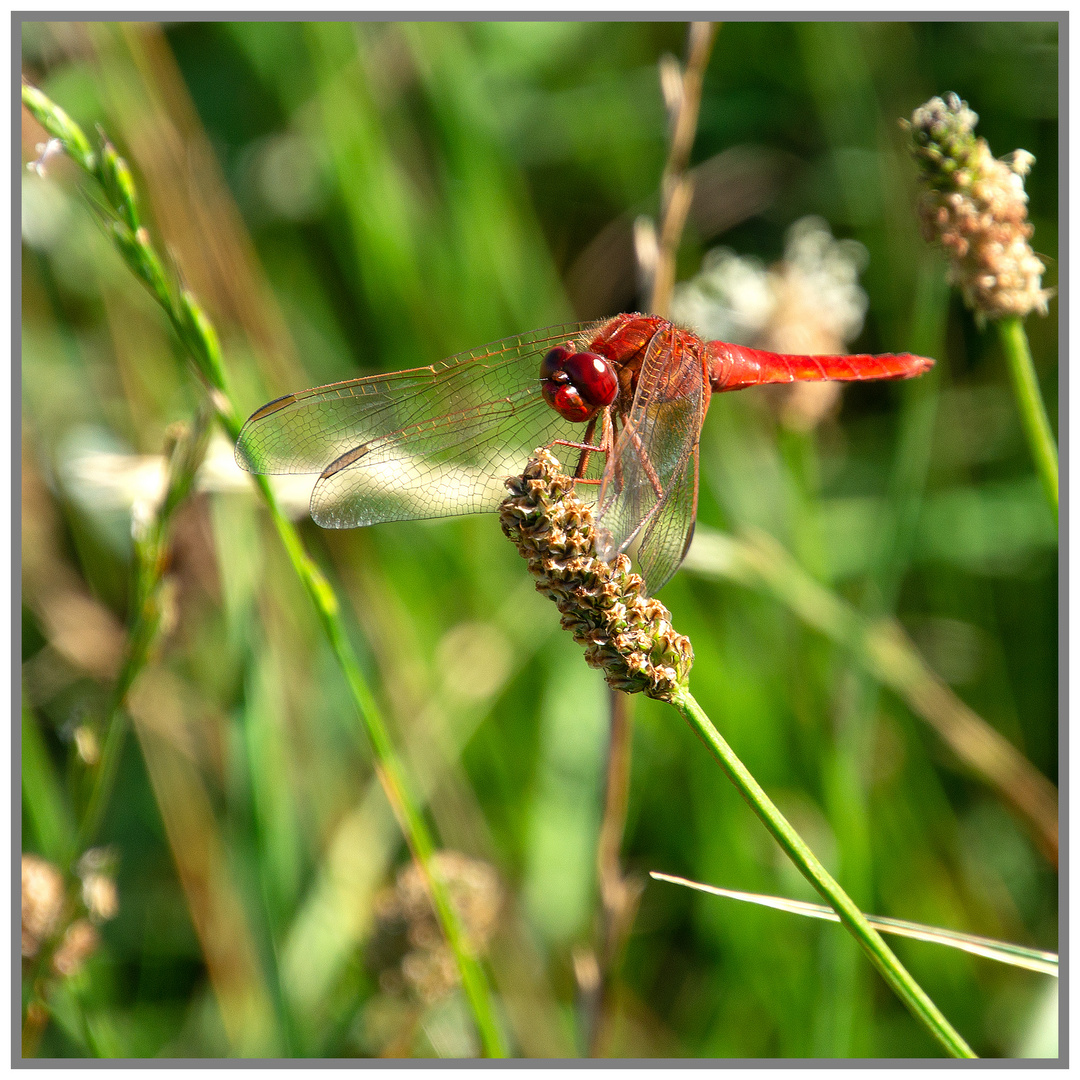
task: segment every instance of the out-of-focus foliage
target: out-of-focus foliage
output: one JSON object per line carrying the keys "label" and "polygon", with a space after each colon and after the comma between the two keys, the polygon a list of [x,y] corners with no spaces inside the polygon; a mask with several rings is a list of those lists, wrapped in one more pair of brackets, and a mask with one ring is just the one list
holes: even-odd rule
{"label": "out-of-focus foliage", "polygon": [[[87,128],[99,121],[128,158],[174,267],[214,316],[242,409],[309,385],[425,363],[510,333],[637,307],[631,222],[656,210],[667,136],[656,61],[684,49],[683,23],[23,24],[23,71]],[[1035,247],[1057,285],[1057,25],[1053,23],[733,23],[721,27],[707,74],[693,159],[698,187],[677,266],[685,282],[717,245],[768,266],[783,255],[790,226],[810,214],[865,249],[866,312],[858,351],[918,351],[940,360],[933,375],[912,384],[853,387],[810,424],[789,424],[780,398],[757,390],[714,398],[702,440],[701,525],[769,531],[821,582],[872,615],[895,612],[933,668],[964,701],[1057,780],[1057,542],[1026,453],[1000,352],[943,286],[944,265],[917,234],[913,167],[896,121],[933,94],[955,89],[980,115],[979,131],[999,155],[1022,146],[1038,159],[1027,181]],[[230,448],[212,446],[202,491],[179,512],[171,548],[169,626],[128,701],[134,727],[100,841],[118,907],[96,925],[100,942],[74,972],[53,980],[48,1014],[30,1016],[31,1051],[42,1056],[467,1055],[477,1051],[464,1000],[432,971],[404,967],[432,944],[386,899],[408,855],[355,732],[342,678],[261,508],[227,473]],[[306,522],[303,536],[346,599],[355,638],[443,845],[491,866],[486,959],[514,1050],[524,1056],[579,1055],[586,1035],[574,974],[597,929],[596,851],[606,754],[608,699],[490,516],[325,533]],[[77,814],[131,613],[131,513],[145,502],[172,424],[192,418],[198,395],[161,320],[78,197],[72,171],[54,158],[23,184],[23,851],[60,861]],[[697,655],[690,685],[731,744],[864,910],[1056,950],[1058,878],[1021,823],[916,717],[774,598],[682,571],[662,594]],[[614,1056],[923,1056],[936,1050],[841,931],[652,883],[646,887],[616,975],[603,1051]],[[807,889],[670,707],[638,700],[624,864],[640,879],[653,868],[724,886],[809,899]],[[1056,1054],[1055,986],[1045,977],[904,941],[896,951],[967,1040],[984,1055]],[[1027,326],[1049,408],[1056,412],[1057,304]],[[24,160],[35,159],[42,131],[24,114]],[[402,936],[390,980],[383,955],[393,932]]]}

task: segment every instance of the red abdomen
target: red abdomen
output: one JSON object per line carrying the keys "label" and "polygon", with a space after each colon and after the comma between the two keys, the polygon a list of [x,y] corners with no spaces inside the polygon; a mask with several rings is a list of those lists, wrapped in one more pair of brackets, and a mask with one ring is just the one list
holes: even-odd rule
{"label": "red abdomen", "polygon": [[923,374],[933,366],[934,360],[909,354],[799,355],[785,355],[715,341],[707,343],[710,383],[714,392],[729,391],[762,384],[802,381],[850,381],[904,379]]}

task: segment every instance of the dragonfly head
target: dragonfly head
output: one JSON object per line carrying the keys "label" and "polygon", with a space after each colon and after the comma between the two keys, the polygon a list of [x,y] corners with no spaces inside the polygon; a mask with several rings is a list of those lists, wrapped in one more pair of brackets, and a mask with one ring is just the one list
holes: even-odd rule
{"label": "dragonfly head", "polygon": [[604,357],[594,352],[576,352],[570,345],[561,345],[550,350],[543,359],[540,370],[541,392],[546,402],[562,416],[573,422],[585,423],[597,416],[600,411],[613,403],[618,395],[619,381],[612,364]]}

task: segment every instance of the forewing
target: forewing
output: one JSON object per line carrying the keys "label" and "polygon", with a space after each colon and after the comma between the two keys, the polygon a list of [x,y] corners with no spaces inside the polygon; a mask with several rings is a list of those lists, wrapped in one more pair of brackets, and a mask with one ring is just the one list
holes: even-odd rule
{"label": "forewing", "polygon": [[[610,559],[629,548],[651,528],[664,540],[663,552],[675,543],[669,537],[686,514],[684,489],[689,483],[691,504],[696,493],[696,468],[689,482],[686,478],[698,440],[707,400],[701,359],[682,345],[673,327],[658,332],[647,348],[631,409],[625,417],[605,470],[598,501],[602,556]],[[671,557],[664,553],[651,572],[658,582],[663,573],[673,573],[678,561],[667,570]],[[668,517],[658,517],[675,494],[680,508]],[[650,590],[660,587],[650,582]]]}
{"label": "forewing", "polygon": [[250,471],[266,473],[319,473],[310,504],[313,518],[324,527],[351,527],[384,521],[436,517],[495,510],[505,494],[504,477],[521,471],[531,451],[555,439],[580,440],[581,429],[552,410],[540,396],[539,365],[543,354],[554,345],[570,342],[583,349],[598,325],[591,323],[553,327],[514,337],[455,356],[430,367],[348,381],[287,396],[259,409],[245,424],[237,444],[237,463]]}
{"label": "forewing", "polygon": [[638,564],[648,594],[653,595],[669,581],[683,560],[689,547],[695,525],[698,485],[698,452],[695,446],[681,476],[666,500],[642,531],[642,538],[638,553]]}

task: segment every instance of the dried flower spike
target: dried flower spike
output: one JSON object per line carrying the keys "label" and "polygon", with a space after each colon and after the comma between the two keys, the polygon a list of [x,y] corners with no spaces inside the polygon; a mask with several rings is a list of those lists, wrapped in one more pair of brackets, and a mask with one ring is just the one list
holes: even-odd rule
{"label": "dried flower spike", "polygon": [[642,577],[630,570],[630,560],[622,554],[609,564],[596,555],[597,532],[590,509],[574,493],[574,480],[562,474],[558,460],[548,451],[540,448],[529,461],[522,476],[506,480],[511,495],[500,505],[500,523],[505,534],[513,541],[538,580],[537,590],[554,600],[562,615],[561,623],[586,650],[586,662],[604,671],[607,683],[615,689],[670,701],[675,691],[685,685],[693,659],[691,642],[673,630],[670,613],[662,603],[645,595]]}
{"label": "dried flower spike", "polygon": [[57,931],[64,903],[64,885],[62,873],[51,863],[37,855],[23,854],[21,864],[21,891],[22,927],[21,952],[24,957],[32,957],[36,955],[44,942]]}
{"label": "dried flower spike", "polygon": [[[380,986],[391,995],[408,993],[428,1005],[447,995],[461,981],[451,952],[436,918],[425,881],[416,863],[410,863],[398,874],[395,886],[380,893],[375,899],[375,929],[366,956],[372,968],[379,972]],[[503,901],[503,891],[496,872],[489,864],[450,850],[440,850],[432,856],[431,866],[444,882],[451,901],[460,916],[469,949],[477,956],[483,954],[496,928]]]}
{"label": "dried flower spike", "polygon": [[924,188],[918,205],[925,239],[942,243],[950,259],[950,281],[957,286],[980,322],[1010,316],[1024,317],[1034,309],[1045,315],[1051,292],[1040,287],[1045,268],[1028,244],[1034,230],[1027,218],[1027,198],[1022,181],[1035,158],[1021,149],[1002,159],[994,159],[986,141],[973,134],[978,117],[954,92],[934,98],[913,112],[911,122],[900,121],[911,135],[911,151],[921,167]]}

